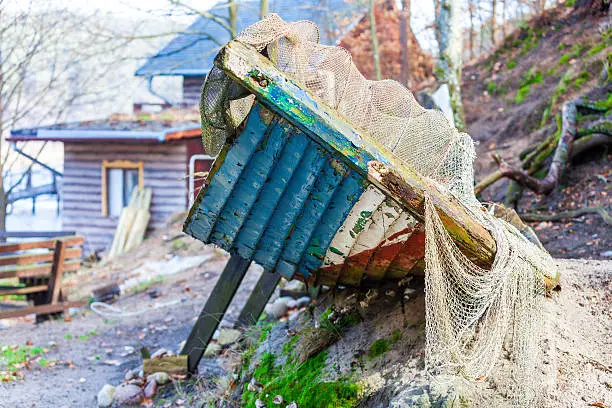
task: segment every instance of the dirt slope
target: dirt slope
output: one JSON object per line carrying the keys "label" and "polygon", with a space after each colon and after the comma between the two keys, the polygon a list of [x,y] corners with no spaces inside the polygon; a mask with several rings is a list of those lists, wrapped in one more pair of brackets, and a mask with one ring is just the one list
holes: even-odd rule
{"label": "dirt slope", "polygon": [[[564,103],[588,92],[594,100],[604,100],[610,96],[610,87],[590,92],[598,86],[598,80],[606,59],[612,59],[612,37],[608,16],[578,15],[572,8],[560,6],[524,24],[504,41],[489,57],[465,66],[463,80],[463,98],[469,132],[477,143],[476,178],[481,179],[497,168],[490,155],[495,150],[508,162],[516,164],[520,152],[555,133],[557,126],[556,116]],[[609,150],[600,146],[575,160],[560,188],[547,197],[542,197],[526,192],[518,204],[519,212],[535,212],[548,213],[588,206],[610,205],[612,192],[611,154]],[[602,258],[604,253],[612,249],[612,236],[609,225],[604,224],[598,216],[587,216],[555,224],[555,228],[548,224],[539,225],[538,232],[547,247],[555,257],[575,257]],[[509,183],[505,180],[498,182],[483,193],[481,198],[486,201],[503,201]]]}

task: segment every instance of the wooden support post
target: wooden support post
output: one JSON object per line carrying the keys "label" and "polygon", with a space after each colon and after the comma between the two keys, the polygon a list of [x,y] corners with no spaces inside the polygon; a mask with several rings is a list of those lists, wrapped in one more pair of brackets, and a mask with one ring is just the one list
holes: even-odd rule
{"label": "wooden support post", "polygon": [[279,273],[272,273],[264,271],[250,295],[240,314],[235,324],[235,327],[247,327],[256,323],[261,315],[268,301],[272,295],[280,280],[281,276]]}
{"label": "wooden support post", "polygon": [[251,261],[243,258],[238,255],[232,255],[218,279],[187,340],[180,354],[188,356],[188,369],[190,373],[196,373],[198,365],[207,346],[220,322],[223,318],[228,307],[247,271]]}
{"label": "wooden support post", "polygon": [[58,303],[61,287],[61,283],[64,266],[65,257],[66,243],[61,240],[56,240],[53,262],[48,287],[46,303],[49,304],[56,304]]}

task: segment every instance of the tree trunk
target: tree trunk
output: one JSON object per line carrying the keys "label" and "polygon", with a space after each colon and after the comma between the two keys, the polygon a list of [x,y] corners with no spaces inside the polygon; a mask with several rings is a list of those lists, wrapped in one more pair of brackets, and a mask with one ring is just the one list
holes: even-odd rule
{"label": "tree trunk", "polygon": [[[7,194],[5,193],[3,175],[0,174],[0,233],[6,233],[6,224],[7,208],[8,204],[7,199]],[[0,242],[4,242],[6,238],[0,237]]]}
{"label": "tree trunk", "polygon": [[474,49],[474,38],[475,34],[474,19],[474,5],[473,0],[469,0],[468,8],[469,12],[470,22],[469,43],[470,54],[470,58],[473,59],[475,58]]}
{"label": "tree trunk", "polygon": [[497,40],[498,35],[497,34],[498,29],[497,26],[497,19],[496,21],[497,13],[497,0],[492,0],[492,8],[491,29],[491,40],[493,48],[495,48],[495,47]]}
{"label": "tree trunk", "polygon": [[402,0],[402,8],[400,22],[400,31],[401,53],[401,83],[409,88],[409,83],[412,69],[411,68],[412,63],[409,52],[410,52],[409,45],[410,37],[409,39],[410,19],[411,14],[410,7],[410,0]]}
{"label": "tree trunk", "polygon": [[506,38],[506,14],[507,0],[503,0],[502,5],[502,37],[504,41]]}
{"label": "tree trunk", "polygon": [[464,114],[461,99],[461,94],[460,85],[462,69],[462,56],[463,48],[462,23],[463,21],[461,3],[459,0],[442,0],[438,17],[436,21],[436,28],[439,45],[439,51],[438,62],[435,71],[435,75],[439,85],[447,84],[449,89],[450,99],[455,125],[460,130],[465,130]]}
{"label": "tree trunk", "polygon": [[229,24],[231,29],[231,33],[232,39],[236,37],[237,33],[237,15],[236,4],[234,0],[228,0],[229,14]]}
{"label": "tree trunk", "polygon": [[260,12],[259,16],[261,20],[262,19],[268,14],[268,0],[260,0]]}
{"label": "tree trunk", "polygon": [[369,8],[370,26],[372,47],[372,51],[374,66],[375,76],[376,80],[381,80],[382,76],[380,67],[379,54],[379,47],[376,29],[375,12],[375,0],[369,0]]}

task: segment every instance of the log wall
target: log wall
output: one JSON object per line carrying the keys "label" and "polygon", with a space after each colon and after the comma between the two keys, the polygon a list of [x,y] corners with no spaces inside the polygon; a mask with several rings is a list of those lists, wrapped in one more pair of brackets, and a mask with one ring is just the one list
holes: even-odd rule
{"label": "log wall", "polygon": [[203,76],[198,76],[194,77],[183,77],[183,98],[182,103],[188,106],[196,106],[200,104],[201,90],[202,84],[204,83],[205,77]]}
{"label": "log wall", "polygon": [[61,190],[63,229],[76,231],[85,237],[85,252],[107,248],[111,243],[119,217],[102,216],[102,160],[119,160],[144,161],[144,186],[152,188],[151,217],[148,230],[162,226],[172,214],[187,209],[187,175],[188,169],[187,144],[183,142],[163,144],[129,144],[107,143],[92,144],[64,143],[64,173]]}

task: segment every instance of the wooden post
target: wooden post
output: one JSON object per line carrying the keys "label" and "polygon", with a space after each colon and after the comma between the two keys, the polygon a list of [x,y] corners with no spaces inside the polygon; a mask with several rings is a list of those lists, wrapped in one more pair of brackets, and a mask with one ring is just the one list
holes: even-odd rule
{"label": "wooden post", "polygon": [[64,267],[66,243],[61,240],[56,240],[53,262],[48,288],[46,303],[49,304],[57,304],[58,302],[60,293],[62,276]]}
{"label": "wooden post", "polygon": [[264,272],[262,274],[255,287],[252,291],[235,324],[235,327],[246,327],[255,324],[259,319],[268,301],[276,288],[281,277],[279,273]]}
{"label": "wooden post", "polygon": [[181,355],[188,355],[188,369],[190,373],[196,373],[198,365],[207,346],[220,322],[223,318],[228,307],[247,271],[251,261],[243,258],[238,255],[232,255],[218,279],[187,340],[185,345],[181,351]]}

